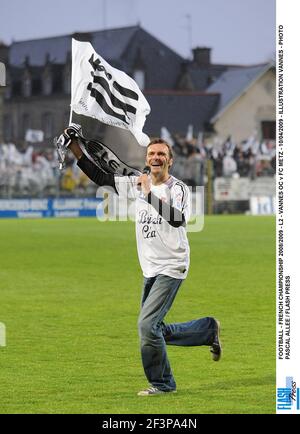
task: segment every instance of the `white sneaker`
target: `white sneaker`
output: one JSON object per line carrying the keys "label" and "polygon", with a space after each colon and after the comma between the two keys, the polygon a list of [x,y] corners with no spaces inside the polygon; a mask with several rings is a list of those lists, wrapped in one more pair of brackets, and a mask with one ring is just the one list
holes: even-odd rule
{"label": "white sneaker", "polygon": [[168,393],[176,393],[176,390],[164,391],[161,390],[153,386],[139,392],[138,393],[137,395],[140,396],[147,396],[158,395]]}

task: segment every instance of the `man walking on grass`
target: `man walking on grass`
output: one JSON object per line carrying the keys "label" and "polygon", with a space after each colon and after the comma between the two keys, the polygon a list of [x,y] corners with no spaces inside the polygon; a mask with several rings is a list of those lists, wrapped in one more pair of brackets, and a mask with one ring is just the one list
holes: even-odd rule
{"label": "man walking on grass", "polygon": [[220,329],[219,321],[212,317],[206,317],[182,323],[166,324],[164,319],[170,308],[182,283],[187,276],[189,267],[189,245],[186,233],[186,225],[190,217],[189,189],[184,183],[168,173],[173,161],[172,150],[168,143],[161,139],[152,140],[147,147],[146,160],[147,170],[140,176],[119,176],[105,173],[88,159],[79,146],[77,137],[82,136],[80,126],[72,124],[64,132],[61,141],[65,149],[70,149],[78,161],[79,168],[93,181],[100,186],[111,186],[118,195],[123,191],[121,185],[127,184],[127,195],[136,200],[136,235],[138,255],[144,278],[140,313],[138,324],[142,363],[149,387],[138,392],[138,396],[150,396],[172,392],[176,392],[176,384],[167,355],[166,345],[189,346],[210,346],[213,361],[220,361],[222,351],[219,337]]}

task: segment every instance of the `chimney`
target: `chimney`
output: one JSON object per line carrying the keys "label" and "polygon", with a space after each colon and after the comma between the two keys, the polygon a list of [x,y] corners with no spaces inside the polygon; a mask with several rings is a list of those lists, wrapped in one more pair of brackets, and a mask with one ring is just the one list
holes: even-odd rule
{"label": "chimney", "polygon": [[193,52],[193,61],[199,66],[206,67],[210,65],[211,64],[210,57],[211,48],[203,47],[197,47],[192,50]]}

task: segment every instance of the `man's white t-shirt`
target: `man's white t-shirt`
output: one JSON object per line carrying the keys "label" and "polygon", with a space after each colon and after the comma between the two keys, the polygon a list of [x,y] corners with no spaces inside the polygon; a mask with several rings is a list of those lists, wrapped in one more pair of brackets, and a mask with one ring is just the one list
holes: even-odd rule
{"label": "man's white t-shirt", "polygon": [[[156,276],[160,274],[166,275],[178,279],[185,279],[187,275],[190,261],[189,257],[190,253],[189,245],[185,225],[176,228],[170,225],[145,198],[142,192],[138,190],[136,185],[137,177],[123,177],[115,176],[115,182],[116,188],[120,196],[123,196],[126,191],[127,198],[135,200],[136,212],[136,235],[138,255],[143,274],[147,278]],[[188,187],[181,181],[171,175],[165,183],[158,185],[151,185],[151,192],[158,198],[177,209],[184,214],[186,224],[190,217],[190,195]]]}

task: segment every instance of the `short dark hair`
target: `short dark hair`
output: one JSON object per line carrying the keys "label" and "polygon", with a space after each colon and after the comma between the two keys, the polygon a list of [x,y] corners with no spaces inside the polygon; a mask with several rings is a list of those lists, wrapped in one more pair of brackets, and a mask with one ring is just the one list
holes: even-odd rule
{"label": "short dark hair", "polygon": [[150,142],[147,146],[147,152],[149,147],[150,146],[156,144],[165,144],[163,145],[167,146],[169,153],[169,158],[172,159],[174,158],[173,152],[171,146],[164,140],[160,138],[155,138],[150,141]]}

